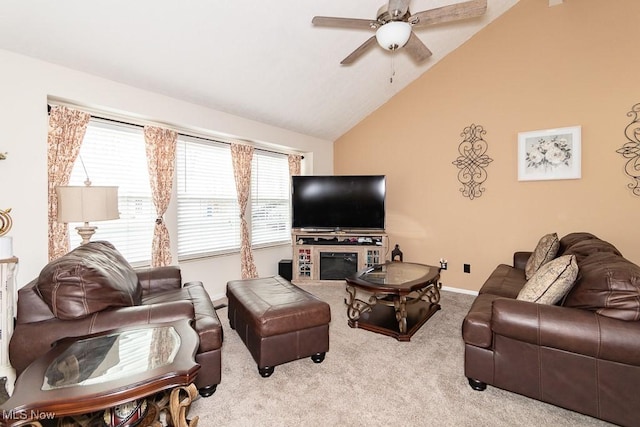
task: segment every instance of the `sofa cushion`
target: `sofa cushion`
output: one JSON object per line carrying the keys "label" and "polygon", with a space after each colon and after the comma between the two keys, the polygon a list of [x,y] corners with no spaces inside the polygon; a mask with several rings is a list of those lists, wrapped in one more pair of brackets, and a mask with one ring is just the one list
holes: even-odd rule
{"label": "sofa cushion", "polygon": [[552,233],[542,236],[533,252],[527,261],[525,268],[525,276],[527,280],[531,278],[541,266],[553,259],[557,254],[559,246],[559,241],[556,233]]}
{"label": "sofa cushion", "polygon": [[578,242],[587,240],[598,239],[595,235],[585,232],[574,232],[566,235],[560,239],[559,246],[558,255],[564,255],[565,250],[569,247]]}
{"label": "sofa cushion", "polygon": [[602,315],[623,320],[632,321],[640,321],[640,267],[613,252],[598,252],[585,257],[580,266],[580,274],[575,285],[567,295],[563,303],[564,306],[592,310]]}
{"label": "sofa cushion", "polygon": [[578,268],[575,256],[571,255],[565,255],[546,263],[528,280],[516,298],[520,300],[544,304],[554,304],[561,300],[567,292],[575,283],[578,272]]}
{"label": "sofa cushion", "polygon": [[512,298],[516,298],[519,292],[526,282],[524,271],[505,264],[499,264],[489,277],[485,282],[479,292],[479,294],[491,294],[503,297]]}
{"label": "sofa cushion", "polygon": [[609,253],[622,256],[615,246],[608,242],[595,238],[597,239],[585,240],[576,243],[566,248],[562,255],[575,255],[578,264],[580,267],[584,259],[592,254],[597,253]]}
{"label": "sofa cushion", "polygon": [[65,320],[81,318],[110,307],[132,306],[140,304],[142,291],[135,271],[114,246],[107,242],[96,241],[80,246],[63,256],[52,261],[43,268],[37,280],[36,288],[38,293],[57,318]]}

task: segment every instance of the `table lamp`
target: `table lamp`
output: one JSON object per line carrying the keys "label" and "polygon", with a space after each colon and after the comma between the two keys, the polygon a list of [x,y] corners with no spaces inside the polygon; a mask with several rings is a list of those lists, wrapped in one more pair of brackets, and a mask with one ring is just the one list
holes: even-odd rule
{"label": "table lamp", "polygon": [[89,243],[91,236],[96,232],[97,226],[90,226],[89,222],[110,220],[119,218],[118,203],[118,187],[114,186],[93,186],[89,183],[84,186],[57,186],[56,188],[58,207],[58,214],[57,219],[59,223],[84,222],[83,226],[75,227],[82,239],[81,244]]}

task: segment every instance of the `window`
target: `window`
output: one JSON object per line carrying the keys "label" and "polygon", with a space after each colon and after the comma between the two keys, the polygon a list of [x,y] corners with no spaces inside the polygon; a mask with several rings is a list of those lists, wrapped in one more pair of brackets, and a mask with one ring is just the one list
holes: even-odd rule
{"label": "window", "polygon": [[[240,251],[240,221],[230,144],[222,143],[183,136],[178,139],[177,156],[178,256],[182,259]],[[252,180],[249,224],[251,231],[253,246],[263,246],[290,242],[290,230],[289,183],[288,160],[286,155],[255,150],[252,163]]]}
{"label": "window", "polygon": [[240,247],[240,222],[230,145],[200,140],[180,135],[177,148],[177,168],[178,242],[178,255],[180,259],[221,253],[238,251]]}
{"label": "window", "polygon": [[[120,219],[95,223],[98,228],[91,240],[106,240],[112,243],[131,264],[148,265],[150,260],[156,213],[152,198],[149,180],[143,129],[137,126],[118,123],[91,117],[80,151],[80,155],[74,165],[69,185],[83,185],[88,175],[93,185],[118,185]],[[177,248],[179,260],[235,252],[240,250],[240,218],[230,145],[225,143],[180,135],[177,142],[176,161]],[[290,243],[290,181],[287,155],[255,150],[252,163],[252,177],[250,203],[247,214],[254,247]],[[74,229],[79,223],[69,224],[71,247],[80,245],[81,238]]]}
{"label": "window", "polygon": [[288,161],[287,155],[272,153],[255,149],[252,164],[251,215],[251,230],[252,246],[270,245],[290,242],[290,181]]}
{"label": "window", "polygon": [[[80,151],[80,155],[74,165],[70,179],[69,185],[84,185],[87,175],[93,185],[118,185],[118,192],[120,219],[95,223],[98,228],[91,240],[106,240],[112,243],[130,263],[140,265],[150,263],[151,251],[156,212],[152,200],[147,165],[143,129],[136,126],[117,124],[98,119],[91,118]],[[79,223],[69,224],[71,248],[80,245],[81,238],[74,229]]]}

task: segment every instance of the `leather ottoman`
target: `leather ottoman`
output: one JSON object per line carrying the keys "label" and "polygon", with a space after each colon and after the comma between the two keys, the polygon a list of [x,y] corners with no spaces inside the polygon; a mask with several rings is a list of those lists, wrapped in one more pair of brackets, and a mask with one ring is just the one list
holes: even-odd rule
{"label": "leather ottoman", "polygon": [[228,316],[231,328],[236,330],[257,363],[259,373],[264,377],[269,377],[273,372],[275,366],[298,359],[309,357],[316,363],[322,362],[329,347],[329,325],[331,318],[329,305],[308,292],[292,284],[280,276],[262,278],[237,280],[227,282]]}

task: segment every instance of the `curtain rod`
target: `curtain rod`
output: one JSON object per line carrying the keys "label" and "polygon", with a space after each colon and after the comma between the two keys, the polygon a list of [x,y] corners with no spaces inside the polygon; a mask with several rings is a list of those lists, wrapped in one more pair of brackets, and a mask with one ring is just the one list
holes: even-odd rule
{"label": "curtain rod", "polygon": [[[120,124],[142,128],[146,126],[139,124],[131,123],[120,120],[115,119],[92,114],[90,113],[92,118],[95,118],[115,123]],[[199,139],[204,141],[222,143],[230,145],[232,144],[231,142],[216,140],[216,139],[199,136],[177,132],[178,136],[185,136],[191,138]],[[270,153],[279,154],[288,154],[280,152],[266,149],[254,146],[255,149],[266,152]],[[52,108],[51,104],[47,104],[47,114],[50,114]],[[301,159],[305,159],[303,155],[301,155]]]}

